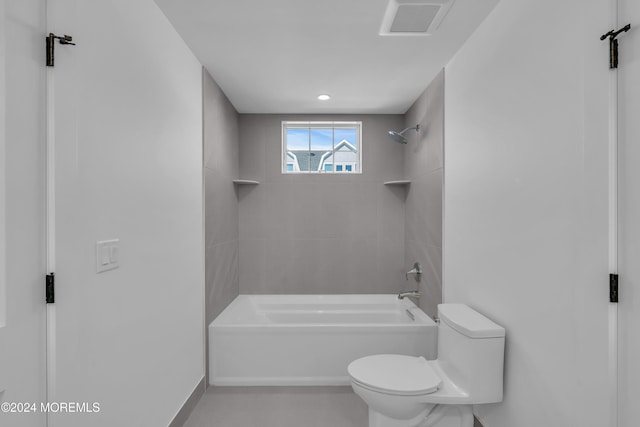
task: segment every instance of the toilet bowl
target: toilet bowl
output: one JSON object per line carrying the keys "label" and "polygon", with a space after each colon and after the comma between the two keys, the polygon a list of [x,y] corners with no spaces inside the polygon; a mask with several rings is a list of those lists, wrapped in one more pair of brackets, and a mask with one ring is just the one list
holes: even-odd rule
{"label": "toilet bowl", "polygon": [[384,354],[365,357],[351,363],[348,368],[354,390],[362,399],[379,412],[395,419],[406,420],[412,419],[426,411],[431,409],[423,397],[438,390],[442,383],[440,377],[436,374],[423,357]]}
{"label": "toilet bowl", "polygon": [[429,361],[423,357],[389,354],[365,356],[350,363],[348,370],[354,392],[363,399],[369,408],[369,427],[473,427],[472,405],[502,401],[504,346],[505,333],[504,329],[464,304],[441,304],[439,308],[440,325],[438,331],[438,359]]}

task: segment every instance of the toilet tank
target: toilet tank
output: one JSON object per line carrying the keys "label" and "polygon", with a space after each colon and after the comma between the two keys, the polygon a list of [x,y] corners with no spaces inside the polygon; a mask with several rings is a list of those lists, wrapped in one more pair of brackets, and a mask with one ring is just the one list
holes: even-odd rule
{"label": "toilet tank", "polygon": [[438,308],[440,323],[438,331],[438,361],[441,367],[454,383],[469,393],[470,402],[475,404],[501,402],[503,395],[503,382],[505,329],[466,305],[462,304],[440,304]]}

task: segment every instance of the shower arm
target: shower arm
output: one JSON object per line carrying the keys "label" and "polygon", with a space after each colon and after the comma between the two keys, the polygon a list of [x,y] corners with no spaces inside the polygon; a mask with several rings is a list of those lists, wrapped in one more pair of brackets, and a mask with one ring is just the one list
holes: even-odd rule
{"label": "shower arm", "polygon": [[415,129],[418,133],[420,129],[420,125],[418,123],[416,126],[408,127],[400,132],[399,133],[400,135],[404,135],[407,131]]}

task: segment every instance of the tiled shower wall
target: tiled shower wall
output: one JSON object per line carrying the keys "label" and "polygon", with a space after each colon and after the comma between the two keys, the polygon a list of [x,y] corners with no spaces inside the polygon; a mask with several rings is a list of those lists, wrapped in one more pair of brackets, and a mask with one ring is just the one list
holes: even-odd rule
{"label": "tiled shower wall", "polygon": [[[384,186],[383,181],[404,179],[404,161],[403,146],[392,141],[387,134],[388,130],[401,130],[404,124],[404,115],[261,115],[241,114],[240,119],[240,177],[257,181],[261,184],[253,186],[239,186],[239,287],[242,294],[264,293],[269,294],[295,293],[306,294],[376,293],[398,293],[404,284],[405,188],[395,186]],[[362,174],[281,174],[281,125],[283,120],[333,120],[362,121],[362,145],[363,155]]]}
{"label": "tiled shower wall", "polygon": [[236,191],[232,182],[238,175],[239,138],[238,121],[238,114],[226,96],[207,72],[203,68],[203,99],[205,206],[205,243],[206,247],[205,296],[206,300],[205,311],[205,327],[239,294],[238,277],[238,203]]}
{"label": "tiled shower wall", "polygon": [[[419,305],[430,316],[437,316],[437,304],[442,303],[442,250],[443,210],[444,122],[444,69],[432,82],[406,113],[406,127],[420,125],[420,132],[410,131],[407,138],[409,142],[405,147],[405,167],[406,177],[412,181],[407,190],[405,213],[405,266],[410,266],[416,261],[420,262],[424,273],[419,288],[422,294]],[[410,277],[406,289],[415,288],[415,282]]]}
{"label": "tiled shower wall", "polygon": [[[416,260],[422,264],[425,273],[420,288],[423,295],[419,303],[429,315],[435,316],[437,304],[442,301],[442,206],[444,73],[440,73],[405,115],[286,115],[238,114],[212,79],[205,76],[205,137],[207,281],[207,324],[239,293],[293,293],[310,294],[349,293],[394,293],[415,288],[415,283],[405,281],[404,274]],[[358,120],[363,122],[363,174],[308,175],[302,174],[286,175],[281,172],[281,126],[283,120]],[[387,130],[399,130],[418,123],[422,126],[421,133],[409,132],[407,146],[394,143],[387,135]],[[256,180],[258,185],[233,186],[231,180],[237,178]],[[384,181],[411,179],[410,186],[386,186]]]}

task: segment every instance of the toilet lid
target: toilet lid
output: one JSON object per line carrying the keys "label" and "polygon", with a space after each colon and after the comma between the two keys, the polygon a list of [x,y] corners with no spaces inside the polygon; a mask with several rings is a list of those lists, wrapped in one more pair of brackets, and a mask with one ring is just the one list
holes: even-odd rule
{"label": "toilet lid", "polygon": [[442,381],[423,357],[415,357],[403,355],[392,355],[386,354],[369,356],[358,359],[349,364],[348,371],[352,379],[366,387],[378,390],[384,393],[400,395],[417,395],[434,393],[441,386]]}

